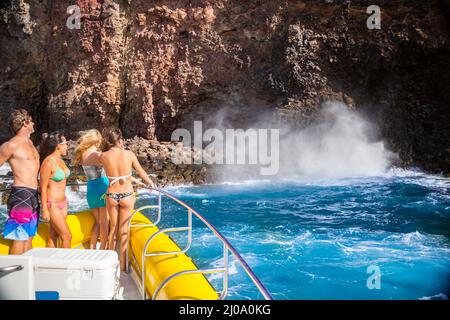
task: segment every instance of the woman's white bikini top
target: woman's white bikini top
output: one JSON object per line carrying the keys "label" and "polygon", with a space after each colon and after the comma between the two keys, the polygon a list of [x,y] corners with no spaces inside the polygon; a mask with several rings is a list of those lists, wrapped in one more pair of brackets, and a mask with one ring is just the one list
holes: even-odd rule
{"label": "woman's white bikini top", "polygon": [[124,181],[125,182],[127,178],[131,177],[132,176],[131,172],[129,175],[121,176],[115,176],[117,177],[111,176],[107,176],[107,178],[113,180],[110,182],[110,186],[111,186],[117,182],[122,181]]}

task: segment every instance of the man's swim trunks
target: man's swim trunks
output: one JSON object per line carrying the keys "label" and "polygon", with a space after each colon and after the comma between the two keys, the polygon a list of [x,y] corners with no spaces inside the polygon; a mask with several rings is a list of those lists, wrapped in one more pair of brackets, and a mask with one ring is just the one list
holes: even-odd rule
{"label": "man's swim trunks", "polygon": [[7,204],[9,215],[8,219],[6,222],[3,234],[5,239],[16,240],[26,240],[35,235],[37,231],[40,208],[39,201],[38,192],[37,190],[25,187],[14,187],[13,185]]}

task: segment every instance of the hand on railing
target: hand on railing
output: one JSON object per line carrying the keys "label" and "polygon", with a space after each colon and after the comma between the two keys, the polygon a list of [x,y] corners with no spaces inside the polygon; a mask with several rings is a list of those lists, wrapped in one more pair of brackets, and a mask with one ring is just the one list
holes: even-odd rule
{"label": "hand on railing", "polygon": [[132,181],[141,186],[148,189],[155,189],[155,185],[150,179],[150,183],[148,184],[146,184],[139,180],[133,177],[131,177]]}
{"label": "hand on railing", "polygon": [[155,185],[151,180],[150,183],[146,185],[146,188],[151,189],[155,189]]}

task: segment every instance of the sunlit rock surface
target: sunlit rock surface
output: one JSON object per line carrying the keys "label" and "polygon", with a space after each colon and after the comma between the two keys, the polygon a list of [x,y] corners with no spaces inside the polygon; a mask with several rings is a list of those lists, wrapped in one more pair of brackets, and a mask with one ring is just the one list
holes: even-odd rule
{"label": "sunlit rock surface", "polygon": [[[81,10],[81,29],[68,29],[67,1],[9,0],[0,3],[0,118],[4,122],[13,108],[24,107],[30,110],[37,122],[39,132],[63,128],[69,137],[76,138],[78,131],[90,128],[102,128],[111,124],[119,126],[128,138],[138,137],[150,140],[168,141],[175,128],[191,128],[194,120],[203,120],[205,127],[225,127],[244,128],[257,126],[261,120],[301,127],[311,124],[321,109],[324,101],[337,100],[360,111],[378,125],[380,136],[391,150],[398,152],[404,165],[418,165],[428,170],[449,173],[450,101],[450,54],[448,38],[449,26],[448,1],[376,1],[382,11],[381,30],[368,30],[366,25],[368,1],[239,1],[235,0],[161,1],[134,0],[126,1],[74,0]],[[0,127],[0,140],[4,141],[10,135],[6,124]]]}

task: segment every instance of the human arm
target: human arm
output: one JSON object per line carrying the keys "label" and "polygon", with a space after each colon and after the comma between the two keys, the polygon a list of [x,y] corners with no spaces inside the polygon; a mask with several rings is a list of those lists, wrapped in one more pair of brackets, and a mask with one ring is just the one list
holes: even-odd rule
{"label": "human arm", "polygon": [[52,166],[49,161],[44,161],[41,167],[40,172],[40,184],[41,198],[42,220],[44,220],[48,221],[50,217],[47,204],[48,194],[48,187],[50,178],[52,174]]}
{"label": "human arm", "polygon": [[0,146],[0,167],[4,165],[3,164],[11,158],[13,154],[14,147],[11,142],[6,142]]}
{"label": "human arm", "polygon": [[148,187],[152,188],[156,188],[154,184],[145,171],[140,164],[135,154],[130,151],[132,154],[132,165],[136,172],[142,179]]}
{"label": "human arm", "polygon": [[147,187],[147,185],[141,181],[133,177],[131,177],[132,182],[133,182],[143,187]]}

